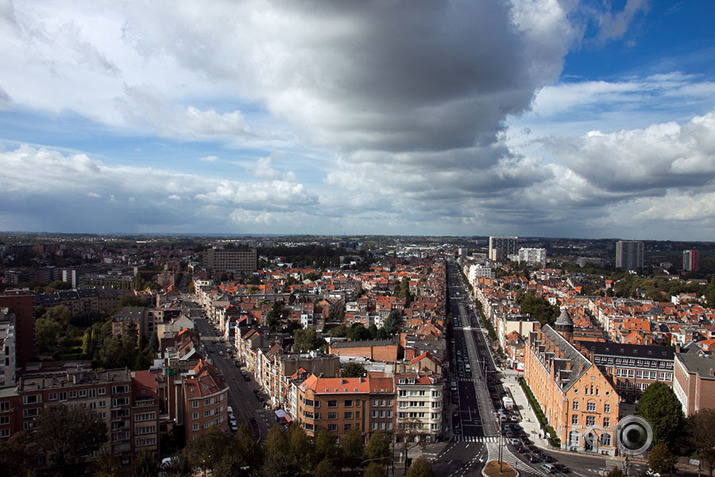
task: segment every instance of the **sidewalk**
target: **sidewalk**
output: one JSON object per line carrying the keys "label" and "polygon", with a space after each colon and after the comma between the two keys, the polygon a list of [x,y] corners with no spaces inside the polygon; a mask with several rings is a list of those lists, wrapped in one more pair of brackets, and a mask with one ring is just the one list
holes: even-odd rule
{"label": "sidewalk", "polygon": [[520,413],[522,418],[520,424],[538,448],[549,448],[548,440],[544,438],[544,434],[534,412],[529,403],[527,397],[518,381],[518,377],[522,374],[514,370],[502,367],[501,371],[504,376],[502,384],[505,388],[509,390]]}

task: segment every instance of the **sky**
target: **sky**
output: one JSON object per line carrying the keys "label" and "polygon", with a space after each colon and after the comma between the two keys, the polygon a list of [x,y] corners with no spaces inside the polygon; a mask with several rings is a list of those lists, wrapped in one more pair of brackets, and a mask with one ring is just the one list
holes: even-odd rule
{"label": "sky", "polygon": [[348,0],[204,0],[0,0],[0,230],[79,233],[506,235],[592,238],[715,241],[715,10],[712,0]]}

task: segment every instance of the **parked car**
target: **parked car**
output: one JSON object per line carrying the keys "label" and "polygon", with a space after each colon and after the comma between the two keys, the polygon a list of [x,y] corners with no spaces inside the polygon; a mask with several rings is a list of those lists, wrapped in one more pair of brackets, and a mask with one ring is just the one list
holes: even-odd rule
{"label": "parked car", "polygon": [[549,463],[554,462],[554,460],[549,454],[542,452],[541,451],[538,455],[543,461]]}
{"label": "parked car", "polygon": [[530,463],[537,463],[541,462],[541,459],[535,454],[530,454],[528,458]]}
{"label": "parked car", "polygon": [[555,464],[552,464],[559,472],[564,473],[570,473],[570,469],[566,466],[562,464],[558,463],[553,463]]}
{"label": "parked car", "polygon": [[547,463],[545,463],[540,466],[543,471],[547,473],[552,474],[557,472],[556,468],[551,464]]}

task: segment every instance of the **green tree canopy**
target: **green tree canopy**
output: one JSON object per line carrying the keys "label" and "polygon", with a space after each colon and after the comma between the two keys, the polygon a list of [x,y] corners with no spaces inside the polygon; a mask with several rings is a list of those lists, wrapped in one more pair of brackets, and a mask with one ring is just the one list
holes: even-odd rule
{"label": "green tree canopy", "polygon": [[437,477],[432,469],[429,461],[423,457],[419,457],[413,461],[406,474],[406,477]]}
{"label": "green tree canopy", "polygon": [[677,457],[671,452],[666,444],[662,442],[655,444],[648,454],[648,462],[651,470],[662,475],[669,475],[675,473],[675,465],[677,461]]}
{"label": "green tree canopy", "polygon": [[53,458],[63,476],[76,475],[80,465],[87,454],[97,450],[107,439],[107,431],[106,426],[100,415],[96,412],[83,407],[78,407],[71,409],[65,405],[51,405],[44,408],[40,417],[36,421],[35,439],[41,450],[47,455]]}
{"label": "green tree canopy", "polygon": [[392,336],[400,330],[402,322],[402,313],[398,310],[392,310],[388,316],[384,323],[383,328],[388,335]]}
{"label": "green tree canopy", "polygon": [[323,340],[318,338],[316,330],[312,326],[304,329],[296,329],[293,333],[295,350],[305,352],[314,350],[320,347]]}
{"label": "green tree canopy", "polygon": [[363,460],[364,454],[364,438],[361,432],[358,428],[353,426],[346,434],[343,438],[341,444],[341,455],[344,465],[350,468],[357,468]]}
{"label": "green tree canopy", "polygon": [[384,433],[378,430],[371,435],[365,450],[365,455],[366,459],[385,459],[384,463],[390,455],[389,443]]}
{"label": "green tree canopy", "polygon": [[378,462],[370,462],[363,475],[365,477],[387,477],[386,464]]}
{"label": "green tree canopy", "polygon": [[366,370],[363,364],[357,362],[351,361],[346,364],[342,369],[341,376],[345,378],[352,378],[364,376],[366,372]]}
{"label": "green tree canopy", "polygon": [[186,448],[186,452],[192,465],[201,469],[204,473],[213,469],[230,450],[231,436],[226,432],[215,426],[213,426],[196,437],[193,441],[189,442]]}
{"label": "green tree canopy", "polygon": [[366,329],[362,323],[355,323],[347,330],[347,337],[352,341],[359,341],[368,340],[372,338],[372,336],[367,328]]}
{"label": "green tree canopy", "polygon": [[287,432],[288,449],[288,454],[294,463],[303,470],[306,471],[311,467],[310,457],[313,452],[313,444],[301,425],[294,423],[289,428]]}
{"label": "green tree canopy", "polygon": [[686,430],[690,443],[705,466],[704,468],[708,470],[710,477],[712,477],[715,466],[715,409],[702,409],[686,419]]}
{"label": "green tree canopy", "polygon": [[655,382],[648,387],[641,397],[636,409],[637,414],[646,419],[650,424],[653,430],[654,444],[660,443],[664,443],[669,447],[673,447],[678,437],[682,433],[684,425],[684,416],[681,405],[672,389],[665,384],[660,382]]}

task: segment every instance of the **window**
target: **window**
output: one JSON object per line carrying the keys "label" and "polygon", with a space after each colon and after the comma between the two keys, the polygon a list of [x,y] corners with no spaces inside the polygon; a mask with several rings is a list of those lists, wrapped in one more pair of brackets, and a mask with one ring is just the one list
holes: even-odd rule
{"label": "window", "polygon": [[604,419],[603,417],[603,426],[605,427],[609,427],[610,425],[610,418],[605,417]]}
{"label": "window", "polygon": [[82,389],[78,391],[78,394],[79,398],[85,398],[87,395],[87,391],[86,389]]}
{"label": "window", "polygon": [[199,402],[197,401],[192,401],[192,408],[198,408],[199,406]]}
{"label": "window", "polygon": [[193,428],[192,426],[193,431],[199,431],[200,426],[198,425],[200,424],[197,423],[193,424]]}
{"label": "window", "polygon": [[572,419],[571,424],[573,425],[577,425],[578,423],[578,415],[574,414],[573,416],[572,414]]}
{"label": "window", "polygon": [[601,436],[601,445],[604,446],[610,446],[611,444],[611,435],[607,433],[603,433]]}
{"label": "window", "polygon": [[199,413],[197,412],[193,412],[192,415],[192,419],[195,420],[199,419]]}
{"label": "window", "polygon": [[9,437],[10,433],[10,430],[8,429],[4,429],[0,430],[0,437],[4,438]]}
{"label": "window", "polygon": [[67,392],[60,392],[59,395],[59,400],[62,401],[66,401],[67,399]]}
{"label": "window", "polygon": [[398,392],[398,396],[400,397],[404,397],[407,396],[407,391],[405,390],[399,390]]}
{"label": "window", "polygon": [[344,415],[344,419],[352,419],[353,417],[353,413],[351,412],[345,412]]}
{"label": "window", "polygon": [[330,407],[337,407],[337,401],[335,400],[330,400],[327,402],[327,406]]}
{"label": "window", "polygon": [[102,387],[101,387],[97,389],[98,395],[105,395],[106,393],[106,388]]}
{"label": "window", "polygon": [[327,419],[331,420],[333,419],[337,419],[337,412],[328,412],[327,415]]}
{"label": "window", "polygon": [[605,403],[604,406],[604,413],[610,413],[610,405],[609,403]]}
{"label": "window", "polygon": [[587,411],[591,412],[595,412],[596,410],[596,403],[594,402],[588,402],[587,405]]}
{"label": "window", "polygon": [[41,399],[40,395],[25,395],[27,396],[23,396],[23,404],[33,404],[40,403]]}
{"label": "window", "polygon": [[352,407],[353,405],[353,401],[351,400],[345,400],[344,402],[344,406],[347,407]]}
{"label": "window", "polygon": [[586,424],[587,426],[591,426],[595,425],[595,416],[594,416],[588,415],[590,416],[586,416]]}
{"label": "window", "polygon": [[30,418],[37,417],[39,414],[39,409],[37,408],[33,408],[29,409],[24,409],[23,412],[23,417],[26,418]]}
{"label": "window", "polygon": [[579,410],[579,402],[577,401],[573,401],[573,404],[572,409],[575,411]]}
{"label": "window", "polygon": [[359,411],[355,413],[355,417],[356,419],[360,419],[360,413]]}
{"label": "window", "polygon": [[48,401],[53,401],[57,400],[57,393],[53,392],[51,393],[49,393]]}
{"label": "window", "polygon": [[344,431],[349,431],[351,429],[352,425],[353,424],[344,424]]}
{"label": "window", "polygon": [[89,396],[89,398],[95,398],[97,393],[96,394],[96,389],[90,389],[88,390]]}
{"label": "window", "polygon": [[4,416],[0,417],[0,425],[4,425],[9,424],[9,416]]}
{"label": "window", "polygon": [[115,385],[117,386],[112,386],[112,393],[113,395],[120,394],[125,394],[129,392],[129,386],[127,385]]}
{"label": "window", "polygon": [[77,398],[77,391],[75,390],[71,390],[73,391],[69,391],[69,397],[70,399],[74,399]]}
{"label": "window", "polygon": [[327,426],[327,430],[330,431],[337,432],[337,424],[328,424]]}

